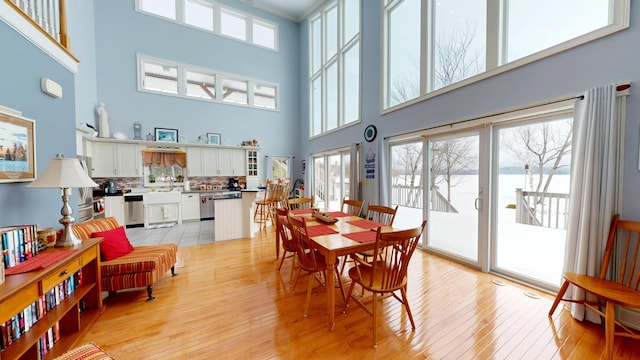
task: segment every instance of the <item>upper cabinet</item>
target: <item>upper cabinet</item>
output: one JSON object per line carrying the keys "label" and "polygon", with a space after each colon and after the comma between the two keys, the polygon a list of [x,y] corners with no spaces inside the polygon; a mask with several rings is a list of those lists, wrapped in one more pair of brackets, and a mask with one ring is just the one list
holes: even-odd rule
{"label": "upper cabinet", "polygon": [[[257,150],[247,150],[243,147],[234,147],[210,145],[188,144],[179,144],[179,148],[186,150],[186,176],[195,177],[228,176],[246,176],[249,172],[257,177]],[[93,138],[85,137],[84,151],[86,155],[92,158],[92,177],[143,177],[143,167],[142,150],[163,146],[154,142]]]}
{"label": "upper cabinet", "polygon": [[141,165],[142,153],[142,146],[134,143],[120,143],[101,141],[91,141],[87,148],[91,150],[89,155],[92,159],[92,177],[138,177],[142,176],[142,169]]}

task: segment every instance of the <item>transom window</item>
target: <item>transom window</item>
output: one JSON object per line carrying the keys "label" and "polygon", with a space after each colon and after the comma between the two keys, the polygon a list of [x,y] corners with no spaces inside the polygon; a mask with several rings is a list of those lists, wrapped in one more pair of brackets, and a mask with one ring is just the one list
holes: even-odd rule
{"label": "transom window", "polygon": [[257,46],[278,51],[277,24],[268,21],[215,2],[210,0],[136,0],[136,10],[178,23],[193,27],[219,35],[225,36]]}
{"label": "transom window", "polygon": [[330,2],[316,14],[309,18],[309,60],[310,76],[309,80],[310,108],[309,116],[311,137],[328,132],[355,122],[359,120],[360,86],[360,0],[338,0]]}
{"label": "transom window", "polygon": [[384,23],[383,38],[383,78],[384,84],[383,105],[385,109],[422,97],[430,96],[460,87],[468,84],[627,28],[629,23],[629,0],[485,0],[451,0],[445,1],[423,0],[384,0],[383,19]]}
{"label": "transom window", "polygon": [[194,98],[209,101],[221,102],[238,105],[242,105],[274,110],[278,110],[278,86],[265,81],[250,79],[241,76],[222,73],[212,70],[202,69],[191,65],[175,63],[168,60],[154,58],[144,55],[138,55],[138,90],[176,96]]}

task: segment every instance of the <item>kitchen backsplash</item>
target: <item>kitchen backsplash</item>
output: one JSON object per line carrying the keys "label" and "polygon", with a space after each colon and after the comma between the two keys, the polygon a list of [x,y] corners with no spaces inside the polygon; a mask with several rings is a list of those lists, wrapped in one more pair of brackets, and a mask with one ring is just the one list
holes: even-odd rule
{"label": "kitchen backsplash", "polygon": [[[200,190],[202,184],[208,190],[218,189],[221,190],[227,190],[229,179],[228,175],[223,177],[190,177],[186,179],[190,184],[190,190]],[[131,189],[144,188],[144,183],[142,178],[93,178],[94,181],[101,186],[107,181],[112,181],[116,183],[117,188]],[[239,184],[242,189],[246,187],[246,176],[238,176]],[[157,187],[167,187],[170,185],[166,183],[157,183]],[[174,186],[181,187],[185,187],[183,183],[175,183]]]}

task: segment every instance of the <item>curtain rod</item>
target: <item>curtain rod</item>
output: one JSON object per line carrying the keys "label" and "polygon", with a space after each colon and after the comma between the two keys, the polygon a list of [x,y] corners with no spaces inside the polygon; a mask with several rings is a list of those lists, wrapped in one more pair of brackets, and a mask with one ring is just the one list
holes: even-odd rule
{"label": "curtain rod", "polygon": [[[584,95],[576,95],[574,96],[569,96],[562,98],[533,105],[505,111],[466,119],[454,122],[448,123],[406,132],[384,137],[385,140],[394,137],[401,136],[413,133],[431,130],[446,127],[450,127],[456,125],[488,118],[507,114],[518,111],[533,109],[538,107],[550,105],[574,99],[584,100]],[[618,92],[626,90],[631,87],[631,83],[624,83],[616,86],[616,91]]]}

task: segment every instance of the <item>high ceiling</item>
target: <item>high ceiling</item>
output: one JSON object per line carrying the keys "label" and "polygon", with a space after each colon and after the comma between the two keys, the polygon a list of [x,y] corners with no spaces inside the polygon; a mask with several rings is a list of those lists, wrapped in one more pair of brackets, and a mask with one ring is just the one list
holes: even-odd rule
{"label": "high ceiling", "polygon": [[308,16],[312,10],[314,10],[318,5],[327,1],[328,0],[240,0],[252,6],[275,14],[288,19],[299,22]]}

